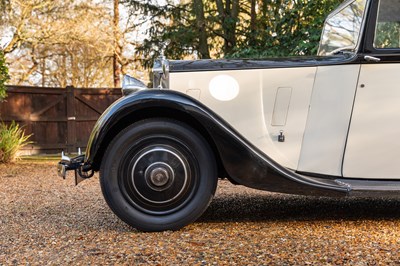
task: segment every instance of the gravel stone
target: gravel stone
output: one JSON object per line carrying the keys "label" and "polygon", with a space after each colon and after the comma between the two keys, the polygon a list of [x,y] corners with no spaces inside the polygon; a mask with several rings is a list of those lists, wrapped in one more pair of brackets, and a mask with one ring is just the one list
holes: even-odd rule
{"label": "gravel stone", "polygon": [[69,265],[141,265],[145,264],[158,265],[360,265],[400,265],[400,200],[386,199],[353,198],[349,199],[303,197],[258,191],[240,186],[235,186],[226,181],[220,181],[216,196],[205,214],[196,222],[187,226],[180,231],[155,233],[142,233],[121,222],[109,209],[102,196],[97,175],[75,187],[72,173],[65,181],[56,175],[56,162],[32,162],[22,161],[14,164],[0,165],[0,265]]}

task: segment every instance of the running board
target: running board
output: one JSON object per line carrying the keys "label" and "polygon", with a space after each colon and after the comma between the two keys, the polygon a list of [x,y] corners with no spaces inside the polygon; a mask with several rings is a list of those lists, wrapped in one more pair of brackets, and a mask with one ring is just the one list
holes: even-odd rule
{"label": "running board", "polygon": [[347,184],[350,188],[350,192],[349,190],[348,196],[353,196],[368,197],[372,196],[375,197],[379,196],[380,197],[400,197],[400,181],[390,180],[364,180],[356,179],[336,179],[335,181],[340,183]]}

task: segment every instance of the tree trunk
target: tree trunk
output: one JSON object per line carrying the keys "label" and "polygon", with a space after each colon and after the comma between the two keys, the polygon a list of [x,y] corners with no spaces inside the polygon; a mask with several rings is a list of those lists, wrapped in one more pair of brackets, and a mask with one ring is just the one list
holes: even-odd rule
{"label": "tree trunk", "polygon": [[204,7],[203,0],[194,0],[193,3],[193,8],[195,13],[196,19],[196,24],[197,28],[199,31],[199,44],[198,48],[199,56],[202,59],[209,59],[210,57],[209,48],[207,40],[207,34],[205,18],[204,11]]}
{"label": "tree trunk", "polygon": [[224,42],[224,55],[228,54],[232,52],[236,45],[236,30],[239,12],[240,7],[239,0],[226,0],[225,7],[222,0],[216,0],[217,9],[219,14],[220,24],[221,22],[222,31]]}
{"label": "tree trunk", "polygon": [[46,63],[46,60],[44,55],[41,59],[41,65],[42,81],[42,87],[45,87],[46,84],[45,81]]}
{"label": "tree trunk", "polygon": [[121,70],[120,65],[118,59],[121,53],[121,49],[119,45],[120,34],[119,33],[119,2],[118,0],[114,0],[114,17],[113,21],[114,25],[114,44],[113,65],[113,73],[114,87],[119,87],[120,85],[120,78]]}
{"label": "tree trunk", "polygon": [[76,61],[74,55],[75,53],[74,48],[70,54],[70,58],[71,64],[70,68],[71,74],[71,84],[68,85],[72,86],[77,87],[78,81],[77,76],[78,76],[77,72],[77,68]]}
{"label": "tree trunk", "polygon": [[256,31],[257,27],[256,22],[256,0],[251,0],[251,13],[250,28],[250,32],[249,45],[251,46],[255,46],[256,44]]}
{"label": "tree trunk", "polygon": [[236,35],[237,23],[239,20],[239,0],[233,0],[232,3],[232,8],[230,18],[230,25],[231,23],[230,29],[231,31],[229,36],[230,42],[231,45],[230,50],[233,50],[236,46]]}

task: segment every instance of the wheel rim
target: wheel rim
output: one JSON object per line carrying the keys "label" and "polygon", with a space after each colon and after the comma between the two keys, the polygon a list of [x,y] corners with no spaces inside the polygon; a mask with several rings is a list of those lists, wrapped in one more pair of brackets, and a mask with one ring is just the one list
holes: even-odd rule
{"label": "wheel rim", "polygon": [[170,139],[158,138],[156,139],[149,139],[142,141],[131,150],[126,158],[123,162],[120,169],[120,187],[125,197],[132,206],[146,213],[158,215],[165,215],[176,211],[183,208],[193,195],[198,185],[197,168],[194,158],[189,149],[178,141]]}

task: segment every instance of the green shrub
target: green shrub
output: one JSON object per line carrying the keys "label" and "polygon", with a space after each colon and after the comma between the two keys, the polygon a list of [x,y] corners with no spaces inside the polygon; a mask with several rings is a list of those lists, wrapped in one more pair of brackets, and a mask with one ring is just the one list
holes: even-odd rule
{"label": "green shrub", "polygon": [[29,139],[31,135],[25,135],[25,131],[16,123],[14,121],[9,125],[7,125],[3,122],[1,122],[0,127],[0,163],[6,163],[14,161],[18,158],[18,151],[23,147],[28,144],[33,143]]}
{"label": "green shrub", "polygon": [[0,48],[0,103],[6,96],[6,90],[5,83],[9,80],[8,69],[5,60],[4,54],[2,50]]}

